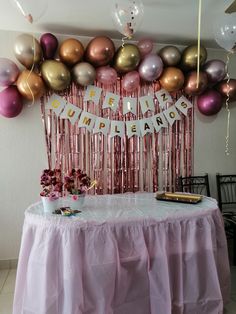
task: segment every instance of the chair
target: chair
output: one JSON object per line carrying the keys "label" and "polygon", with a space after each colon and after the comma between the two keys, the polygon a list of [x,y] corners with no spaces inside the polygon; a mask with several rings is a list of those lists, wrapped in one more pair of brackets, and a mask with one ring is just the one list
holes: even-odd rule
{"label": "chair", "polygon": [[216,174],[216,178],[218,197],[218,202],[225,224],[225,229],[227,238],[233,240],[233,264],[236,265],[236,174],[230,175],[226,175]]}
{"label": "chair", "polygon": [[205,196],[210,196],[210,192],[209,183],[208,174],[203,175],[205,176],[194,176],[184,177],[180,176],[179,179],[179,185],[180,191],[185,192],[193,193],[198,194],[207,195]]}

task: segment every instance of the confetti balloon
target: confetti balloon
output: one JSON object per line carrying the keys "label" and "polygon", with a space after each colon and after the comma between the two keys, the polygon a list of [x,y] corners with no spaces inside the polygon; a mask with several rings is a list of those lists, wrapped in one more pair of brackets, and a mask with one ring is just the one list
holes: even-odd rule
{"label": "confetti balloon", "polygon": [[205,115],[209,116],[217,114],[221,109],[222,107],[222,98],[219,92],[218,92],[214,90],[209,90],[205,92],[197,98],[197,106],[200,112]]}
{"label": "confetti balloon", "polygon": [[22,98],[16,86],[10,86],[3,90],[0,94],[0,114],[5,117],[8,118],[13,118],[19,115],[22,110],[23,107]]}

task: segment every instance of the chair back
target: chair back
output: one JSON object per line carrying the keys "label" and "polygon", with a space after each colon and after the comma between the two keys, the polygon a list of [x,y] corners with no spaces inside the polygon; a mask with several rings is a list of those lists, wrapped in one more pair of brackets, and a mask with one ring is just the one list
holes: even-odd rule
{"label": "chair back", "polygon": [[216,178],[218,197],[218,201],[219,207],[221,211],[225,208],[230,208],[230,204],[236,204],[236,174],[228,175],[226,175],[216,174]]}
{"label": "chair back", "polygon": [[179,182],[180,190],[183,192],[193,193],[198,194],[209,196],[210,196],[210,190],[209,183],[208,174],[203,175],[205,176],[194,176],[184,177],[180,176],[179,178]]}

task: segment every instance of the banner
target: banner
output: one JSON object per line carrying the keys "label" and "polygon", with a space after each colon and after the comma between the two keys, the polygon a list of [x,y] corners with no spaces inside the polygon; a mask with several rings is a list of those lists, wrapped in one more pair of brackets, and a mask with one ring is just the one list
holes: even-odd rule
{"label": "banner", "polygon": [[110,120],[104,118],[98,117],[97,116],[93,132],[96,133],[100,133],[100,132],[104,134],[105,135],[107,135],[109,131],[110,124]]}
{"label": "banner", "polygon": [[52,95],[48,100],[48,101],[45,107],[47,108],[45,109],[52,109],[55,113],[58,117],[59,116],[61,112],[67,104],[67,102],[61,97],[57,95]]}
{"label": "banner", "polygon": [[192,103],[185,97],[183,96],[181,96],[175,104],[175,107],[179,110],[186,116],[187,116],[188,109],[193,107]]}
{"label": "banner", "polygon": [[82,113],[79,120],[78,125],[78,127],[84,127],[89,131],[91,132],[94,126],[96,120],[96,116],[92,114],[85,111],[82,111]]}
{"label": "banner", "polygon": [[69,119],[70,122],[74,125],[78,118],[82,110],[79,108],[69,103],[64,109],[60,116],[63,119]]}
{"label": "banner", "polygon": [[101,95],[102,91],[102,88],[97,87],[93,85],[89,85],[88,87],[87,85],[87,89],[85,93],[84,100],[85,101],[93,101],[95,105],[98,105]]}
{"label": "banner", "polygon": [[157,91],[155,94],[158,100],[159,104],[162,109],[165,109],[167,104],[173,104],[173,100],[170,94],[164,89],[160,89],[162,90]]}
{"label": "banner", "polygon": [[105,98],[105,100],[104,100],[102,108],[104,109],[109,108],[113,110],[115,112],[117,110],[120,98],[121,97],[113,93],[109,92],[107,92]]}
{"label": "banner", "polygon": [[137,112],[137,99],[129,97],[124,97],[123,100],[123,115],[124,115],[130,112],[134,114],[135,116]]}
{"label": "banner", "polygon": [[170,125],[172,126],[176,120],[180,120],[181,119],[179,114],[174,105],[170,107],[167,110],[163,111],[163,113],[165,116]]}
{"label": "banner", "polygon": [[139,98],[139,100],[141,107],[142,113],[145,114],[148,110],[153,111],[155,111],[154,104],[153,96],[149,95],[145,96],[143,96]]}
{"label": "banner", "polygon": [[148,133],[151,133],[151,135],[154,131],[153,123],[151,118],[147,118],[139,120],[140,128],[141,135],[142,137]]}
{"label": "banner", "polygon": [[111,121],[111,125],[110,136],[111,138],[117,136],[122,137],[120,138],[124,137],[125,133],[125,123],[122,121],[117,121],[113,120]]}
{"label": "banner", "polygon": [[132,120],[130,121],[126,121],[126,133],[128,137],[129,138],[130,138],[135,135],[139,136],[140,133],[139,120]]}

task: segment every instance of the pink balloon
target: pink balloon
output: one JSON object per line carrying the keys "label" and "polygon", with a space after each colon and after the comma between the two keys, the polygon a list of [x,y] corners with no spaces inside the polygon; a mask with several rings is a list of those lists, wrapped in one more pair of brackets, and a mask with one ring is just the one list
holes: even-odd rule
{"label": "pink balloon", "polygon": [[19,70],[17,66],[14,62],[9,59],[5,58],[0,58],[0,86],[2,86],[6,87],[14,83],[16,80],[19,74]]}
{"label": "pink balloon", "polygon": [[22,110],[23,106],[22,99],[22,97],[18,90],[16,86],[10,86],[4,90],[0,93],[0,114],[5,117],[8,118],[12,118],[18,116]]}
{"label": "pink balloon", "polygon": [[155,80],[161,76],[163,69],[163,63],[161,58],[156,54],[147,54],[142,61],[139,66],[139,74],[141,78],[145,81],[149,81],[150,82]]}
{"label": "pink balloon", "polygon": [[152,52],[153,46],[153,42],[152,40],[147,38],[142,38],[144,39],[139,40],[138,45],[138,47],[140,51],[142,57],[143,57],[148,54]]}
{"label": "pink balloon", "polygon": [[205,115],[210,116],[216,114],[221,110],[222,106],[222,97],[220,93],[214,90],[208,90],[199,96],[197,100],[197,105],[200,112]]}
{"label": "pink balloon", "polygon": [[128,92],[132,92],[138,88],[140,83],[140,77],[138,72],[136,71],[132,71],[128,73],[123,77],[123,85],[122,85],[124,90]]}
{"label": "pink balloon", "polygon": [[97,67],[96,74],[98,82],[99,82],[103,84],[108,85],[116,83],[117,79],[117,73],[115,69],[111,67],[107,66],[103,66],[98,68]]}

